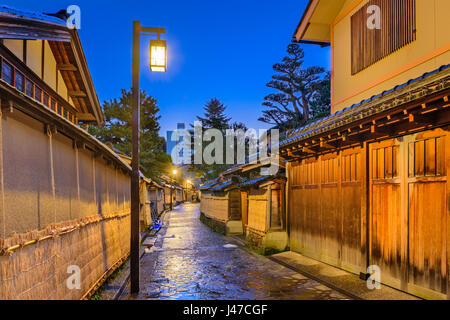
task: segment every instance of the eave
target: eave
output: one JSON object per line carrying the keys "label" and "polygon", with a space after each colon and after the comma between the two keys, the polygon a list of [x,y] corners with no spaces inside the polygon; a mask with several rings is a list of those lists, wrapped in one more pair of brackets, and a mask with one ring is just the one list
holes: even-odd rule
{"label": "eave", "polygon": [[293,41],[296,42],[326,46],[330,45],[331,37],[330,31],[332,26],[342,9],[345,3],[345,0],[310,0],[298,25],[294,33]]}
{"label": "eave", "polygon": [[[59,69],[74,104],[79,111],[78,116],[81,122],[102,125],[104,124],[104,118],[98,98],[81,44],[77,30],[71,30],[71,37],[72,41],[66,42],[50,41],[49,43],[56,60]],[[90,113],[92,116],[88,116]]]}
{"label": "eave", "polygon": [[406,83],[361,102],[311,124],[293,131],[289,134],[288,138],[280,143],[280,155],[284,158],[289,160],[316,157],[322,154],[336,151],[344,148],[361,145],[366,142],[371,142],[447,125],[450,121],[450,104],[449,100],[450,92],[450,64],[416,79],[412,79]]}
{"label": "eave", "polygon": [[320,0],[310,0],[299,22],[294,34],[293,38],[298,40],[302,39],[303,36],[307,28],[309,23],[309,19],[310,19],[319,1]]}
{"label": "eave", "polygon": [[0,38],[7,39],[32,40],[48,40],[51,49],[57,63],[58,70],[61,74],[74,105],[77,110],[77,115],[82,123],[90,123],[100,125],[104,125],[104,119],[100,104],[98,99],[78,33],[76,30],[70,30],[66,25],[65,21],[58,18],[43,14],[33,13],[18,10],[2,6],[0,9]]}

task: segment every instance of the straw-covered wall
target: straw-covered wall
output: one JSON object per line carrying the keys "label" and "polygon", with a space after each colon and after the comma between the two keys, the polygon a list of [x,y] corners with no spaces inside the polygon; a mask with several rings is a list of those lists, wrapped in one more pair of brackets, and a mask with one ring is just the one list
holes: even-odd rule
{"label": "straw-covered wall", "polygon": [[267,208],[267,189],[251,189],[248,193],[248,227],[250,231],[266,232]]}
{"label": "straw-covered wall", "polygon": [[148,188],[149,200],[155,203],[158,214],[162,213],[164,210],[164,193],[163,189],[153,188],[149,189]]}
{"label": "straw-covered wall", "polygon": [[[121,262],[128,256],[130,239],[129,230],[130,214],[125,214],[105,219],[99,218],[85,219],[66,223],[68,229],[64,235],[64,222],[59,228],[61,232],[57,232],[58,227],[38,232],[33,232],[13,238],[8,241],[23,244],[36,238],[46,238],[45,234],[49,234],[56,231],[59,235],[24,247],[17,250],[10,255],[0,255],[0,299],[79,299],[93,287],[97,284],[98,280],[112,267],[117,263]],[[80,268],[80,289],[74,288],[70,289],[67,285],[68,278],[72,276],[71,266],[76,266]]]}
{"label": "straw-covered wall", "polygon": [[[50,130],[42,123],[16,110],[12,113],[3,114],[0,126],[0,299],[80,299],[109,270],[129,253],[130,177],[128,167],[99,147],[95,152],[97,142],[92,138],[89,146],[83,142],[82,137],[69,137],[55,130]],[[69,290],[66,285],[68,266],[78,266],[81,271],[81,289]]]}
{"label": "straw-covered wall", "polygon": [[220,196],[218,196],[212,193],[206,191],[202,192],[201,201],[201,205],[200,209],[202,213],[208,217],[218,221],[226,222],[230,218],[228,217],[229,209],[229,203],[228,194],[224,194]]}

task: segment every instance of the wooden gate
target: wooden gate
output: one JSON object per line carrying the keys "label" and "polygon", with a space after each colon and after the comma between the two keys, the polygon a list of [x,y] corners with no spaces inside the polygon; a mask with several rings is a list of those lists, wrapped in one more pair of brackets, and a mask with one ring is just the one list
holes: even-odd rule
{"label": "wooden gate", "polygon": [[381,270],[381,281],[398,288],[430,298],[444,298],[448,291],[448,264],[447,260],[448,240],[448,214],[447,199],[449,192],[447,177],[449,161],[449,137],[446,131],[439,129],[372,144],[370,148],[370,184],[370,236],[369,259],[371,265],[378,265]]}
{"label": "wooden gate", "polygon": [[361,252],[361,240],[362,210],[366,210],[361,205],[365,199],[363,189],[365,157],[365,148],[357,147],[345,149],[340,152],[334,152],[290,164],[289,175],[290,182],[289,209],[290,245],[292,250],[358,274],[365,269]]}

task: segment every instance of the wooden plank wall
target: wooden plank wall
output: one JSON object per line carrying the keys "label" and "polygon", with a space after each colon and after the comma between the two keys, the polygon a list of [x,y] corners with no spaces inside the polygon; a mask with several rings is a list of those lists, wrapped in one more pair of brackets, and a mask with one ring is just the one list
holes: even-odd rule
{"label": "wooden plank wall", "polygon": [[366,236],[360,232],[365,219],[361,218],[365,211],[363,204],[365,200],[363,189],[364,174],[362,169],[365,164],[365,148],[357,147],[338,153],[332,153],[317,157],[291,163],[288,170],[290,179],[289,212],[290,241],[292,250],[340,267],[359,273],[365,269],[364,256],[361,252],[362,240]]}

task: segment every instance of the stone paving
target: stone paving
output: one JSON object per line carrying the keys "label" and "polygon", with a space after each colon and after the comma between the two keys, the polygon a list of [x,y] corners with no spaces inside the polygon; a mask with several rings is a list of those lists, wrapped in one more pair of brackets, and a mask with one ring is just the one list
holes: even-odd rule
{"label": "stone paving", "polygon": [[209,300],[234,299],[285,299],[302,300],[347,299],[345,296],[319,283],[264,257],[256,254],[243,247],[234,239],[215,233],[199,221],[199,204],[186,204],[176,208],[166,216],[163,229],[160,233],[151,253],[144,255],[141,261],[141,292],[137,295],[130,295],[128,287],[121,299],[149,299],[153,300],[164,299],[194,300],[203,299]]}

